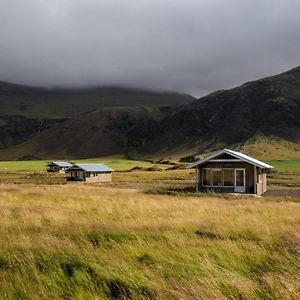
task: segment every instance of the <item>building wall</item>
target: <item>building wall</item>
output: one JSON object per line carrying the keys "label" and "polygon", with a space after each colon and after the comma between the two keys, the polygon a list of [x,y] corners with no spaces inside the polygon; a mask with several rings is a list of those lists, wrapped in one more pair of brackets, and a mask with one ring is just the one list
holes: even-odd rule
{"label": "building wall", "polygon": [[103,173],[91,172],[87,172],[79,170],[73,170],[70,172],[69,179],[70,180],[74,180],[83,181],[91,183],[96,182],[111,182],[112,180],[112,173]]}
{"label": "building wall", "polygon": [[205,191],[210,190],[216,192],[234,192],[234,187],[202,187],[202,169],[205,168],[219,168],[221,169],[226,168],[241,169],[245,169],[246,183],[246,193],[253,194],[255,190],[254,183],[254,166],[248,163],[244,162],[207,162],[202,165],[198,167],[198,190],[201,191]]}
{"label": "building wall", "polygon": [[112,173],[101,173],[99,174],[98,174],[94,176],[86,177],[86,182],[90,182],[88,183],[95,182],[111,182],[112,180]]}
{"label": "building wall", "polygon": [[268,171],[257,168],[257,195],[259,195],[259,196],[263,194],[267,191],[267,172]]}

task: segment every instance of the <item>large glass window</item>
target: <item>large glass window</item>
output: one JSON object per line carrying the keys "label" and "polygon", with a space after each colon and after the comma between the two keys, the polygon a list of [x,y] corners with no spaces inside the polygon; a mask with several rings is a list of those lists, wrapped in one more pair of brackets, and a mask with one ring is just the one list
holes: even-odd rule
{"label": "large glass window", "polygon": [[213,180],[212,179],[213,186],[222,186],[222,169],[212,169],[212,178]]}
{"label": "large glass window", "polygon": [[223,172],[224,172],[223,174],[224,186],[233,186],[234,174],[233,169],[224,169]]}
{"label": "large glass window", "polygon": [[211,184],[211,177],[210,173],[211,169],[203,169],[202,172],[203,182],[203,186],[210,186]]}

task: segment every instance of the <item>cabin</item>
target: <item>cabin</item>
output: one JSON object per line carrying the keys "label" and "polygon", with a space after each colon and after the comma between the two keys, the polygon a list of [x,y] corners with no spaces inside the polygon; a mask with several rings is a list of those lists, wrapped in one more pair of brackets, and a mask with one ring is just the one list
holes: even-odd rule
{"label": "cabin", "polygon": [[72,166],[72,164],[68,162],[62,161],[54,161],[47,164],[47,172],[54,172],[65,173],[66,170]]}
{"label": "cabin", "polygon": [[69,176],[68,175],[68,180],[73,181],[96,182],[111,182],[112,180],[112,174],[113,170],[107,166],[102,164],[75,164],[73,165],[65,171]]}
{"label": "cabin", "polygon": [[203,192],[208,191],[224,193],[238,193],[260,195],[264,194],[267,190],[267,172],[274,167],[242,153],[228,149],[224,149],[188,166],[187,168],[196,168],[196,192]]}

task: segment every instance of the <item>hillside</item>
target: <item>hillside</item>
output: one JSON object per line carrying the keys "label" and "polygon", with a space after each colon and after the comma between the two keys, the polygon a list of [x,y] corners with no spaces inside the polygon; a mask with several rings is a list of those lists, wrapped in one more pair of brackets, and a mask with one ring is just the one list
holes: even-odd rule
{"label": "hillside", "polygon": [[94,157],[113,154],[122,154],[130,158],[148,158],[179,157],[211,151],[223,147],[234,147],[265,159],[295,159],[300,157],[300,66],[287,72],[274,76],[247,83],[239,87],[228,90],[218,91],[190,103],[174,107],[128,109],[124,108],[115,108],[103,109],[88,113],[53,127],[17,146],[0,151],[0,159],[17,159],[24,155],[32,155],[43,158],[66,157]]}
{"label": "hillside", "polygon": [[37,88],[2,82],[0,82],[0,117],[16,115],[28,118],[42,118],[46,119],[57,118],[73,118],[85,113],[104,107],[137,106],[163,106],[185,104],[190,102],[195,99],[190,95],[168,92],[160,92],[118,87],[101,87],[81,89],[73,89]]}
{"label": "hillside", "polygon": [[45,130],[56,126],[69,119],[75,119],[86,113],[101,109],[108,108],[112,109],[122,107],[130,112],[133,107],[145,106],[150,107],[165,106],[173,106],[187,103],[195,99],[191,96],[177,93],[165,92],[159,92],[117,87],[104,87],[84,89],[56,89],[36,88],[8,83],[0,82],[0,149],[4,149],[27,141],[35,137]]}
{"label": "hillside", "polygon": [[[222,147],[233,145],[241,147],[250,139],[263,137],[288,141],[295,145],[299,153],[300,131],[300,66],[287,72],[274,76],[247,83],[234,89],[218,91],[172,111],[167,117],[162,120],[156,130],[152,134],[152,138],[149,143],[142,143],[139,152],[147,154],[155,153],[168,154],[181,152],[197,153]],[[128,137],[129,141],[134,138],[134,132]]]}

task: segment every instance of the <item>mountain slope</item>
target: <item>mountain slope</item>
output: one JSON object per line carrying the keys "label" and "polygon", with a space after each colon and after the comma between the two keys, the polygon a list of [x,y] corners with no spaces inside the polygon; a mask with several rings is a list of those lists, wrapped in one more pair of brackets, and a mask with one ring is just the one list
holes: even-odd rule
{"label": "mountain slope", "polygon": [[[247,83],[234,89],[219,91],[176,109],[160,123],[149,144],[145,144],[140,148],[141,152],[146,154],[159,151],[164,153],[177,152],[182,150],[192,152],[201,152],[205,150],[236,144],[244,143],[252,137],[262,135],[267,136],[276,136],[299,144],[300,137],[300,66],[282,74]],[[129,140],[135,137],[129,135]]]}
{"label": "mountain slope", "polygon": [[2,82],[0,82],[0,116],[10,116],[14,115],[23,116],[29,118],[72,118],[77,117],[82,114],[88,112],[105,107],[136,106],[157,106],[187,104],[196,98],[185,94],[166,92],[159,92],[135,89],[115,87],[106,87],[79,89],[58,89],[36,88]]}
{"label": "mountain slope", "polygon": [[[201,153],[225,147],[235,147],[239,149],[252,149],[257,157],[282,159],[291,158],[300,158],[300,66],[287,72],[274,76],[247,83],[234,89],[218,91],[188,104],[175,107],[155,108],[142,108],[131,110],[118,108],[105,110],[99,110],[65,122],[45,131],[17,148],[11,148],[11,152],[26,155],[31,154],[46,158],[64,155],[64,157],[92,157],[118,153],[133,158],[180,157],[187,155]],[[0,152],[2,160],[8,152]]]}

